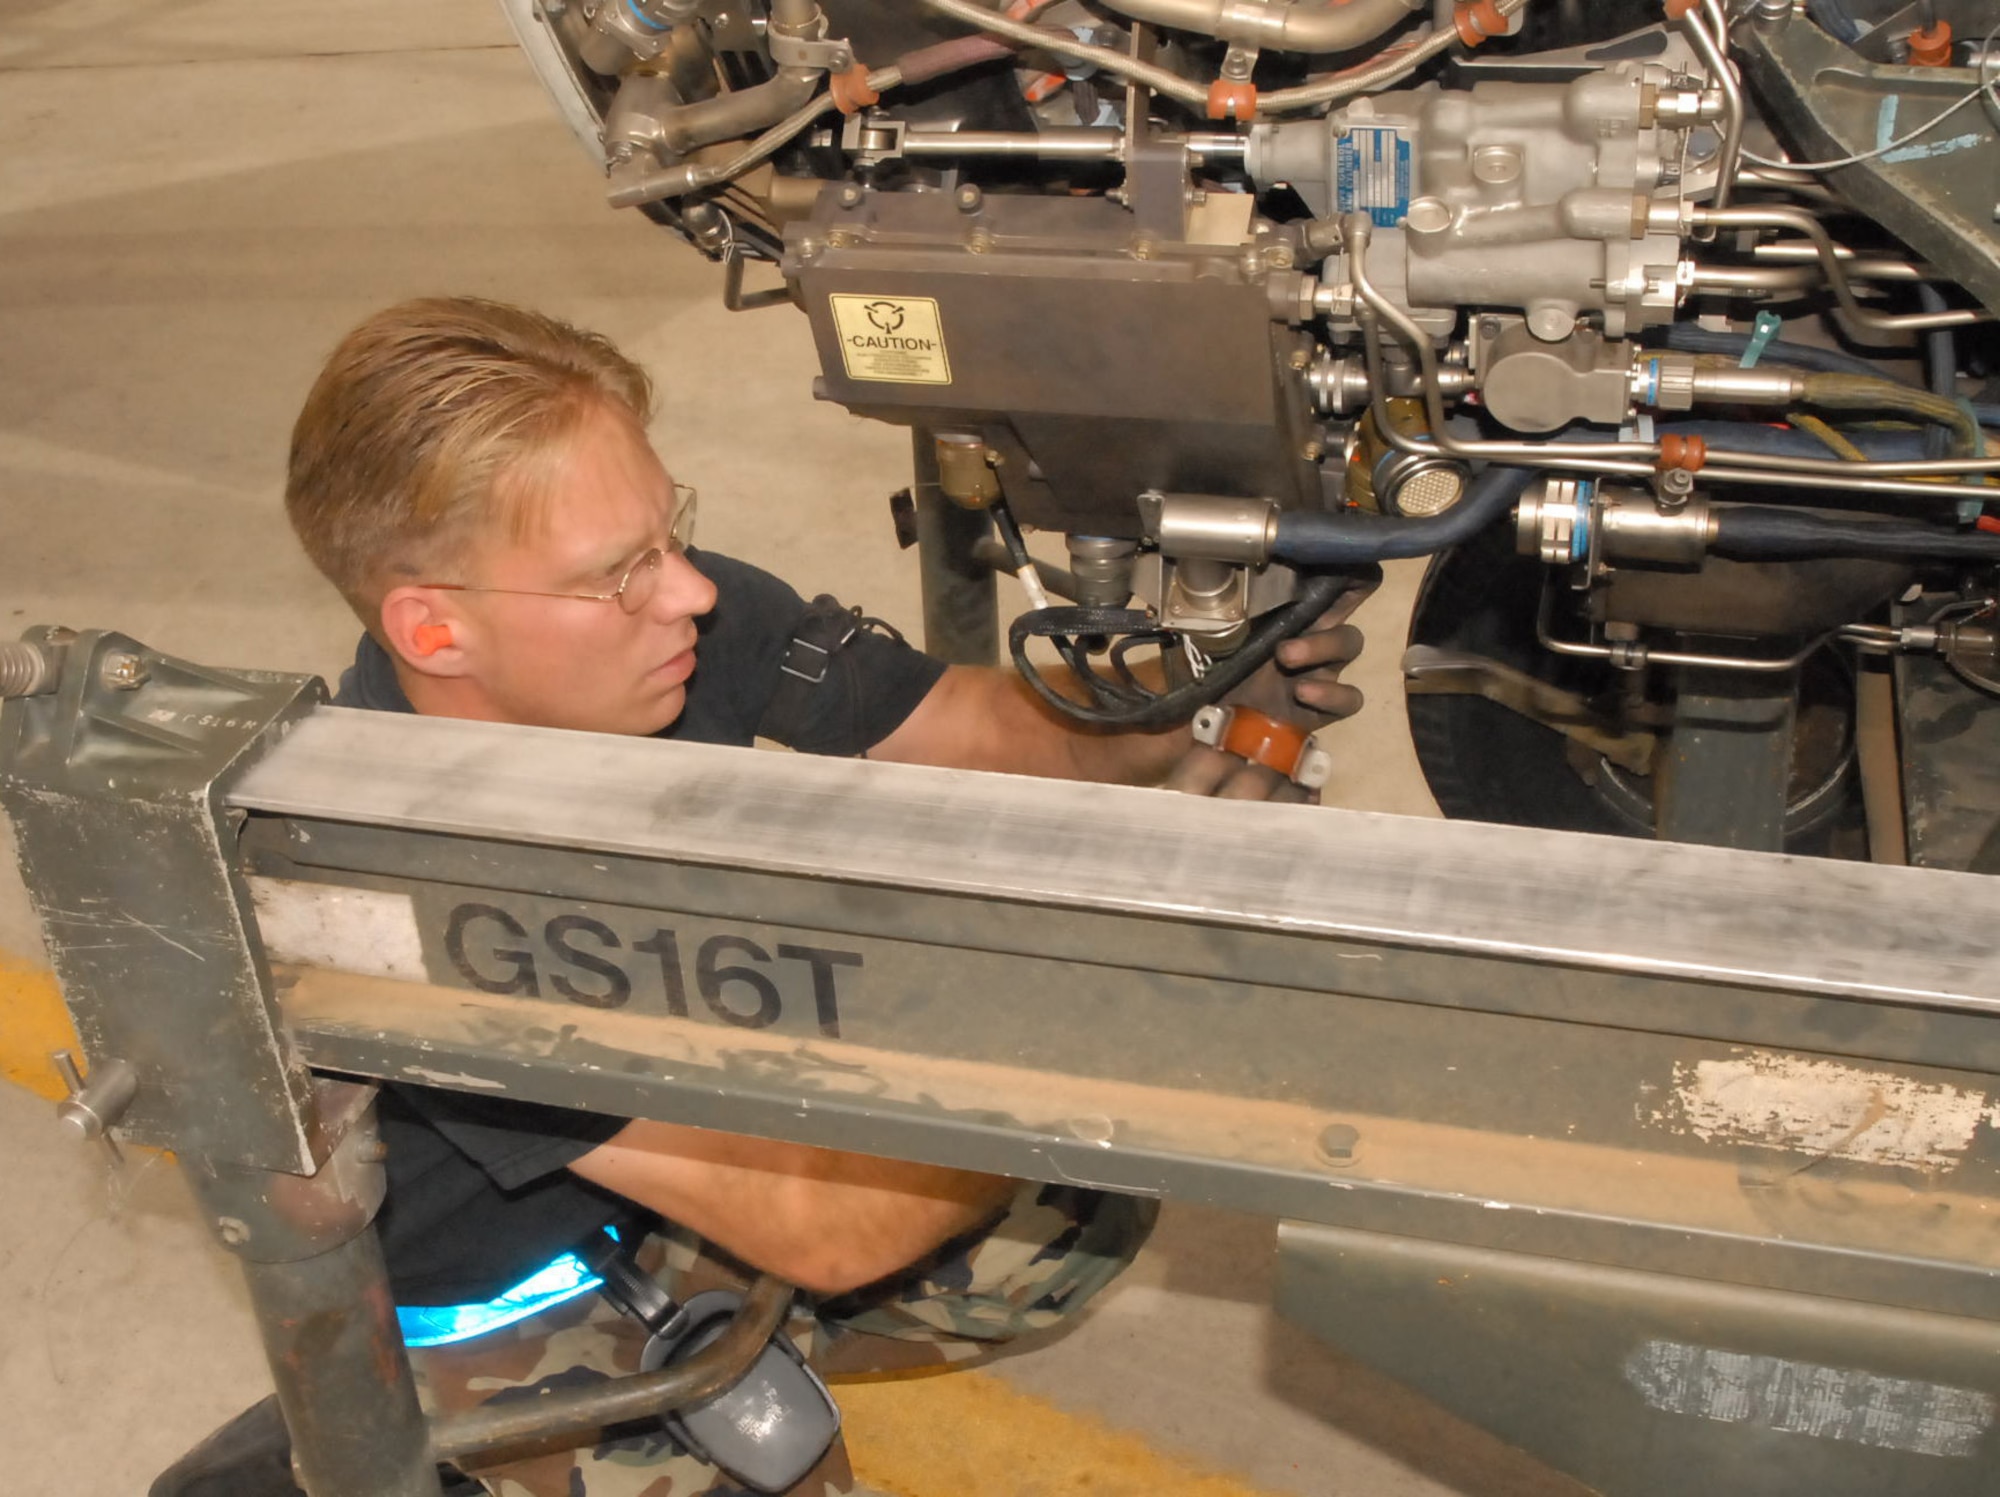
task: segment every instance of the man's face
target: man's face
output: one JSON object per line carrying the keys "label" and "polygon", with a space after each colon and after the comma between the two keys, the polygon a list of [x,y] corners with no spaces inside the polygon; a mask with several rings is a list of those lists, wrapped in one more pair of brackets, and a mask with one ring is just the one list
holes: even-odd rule
{"label": "man's face", "polygon": [[[479,715],[516,723],[625,734],[651,734],[674,722],[685,706],[685,684],[695,669],[696,619],[715,605],[716,588],[668,543],[676,500],[671,479],[634,421],[608,408],[591,413],[558,456],[539,533],[523,541],[495,537],[477,544],[467,559],[467,578],[482,587],[522,592],[461,592],[456,597],[470,624],[466,683],[479,699]],[[635,614],[616,602],[522,593],[611,594],[636,560],[653,547],[666,550],[653,597]]]}

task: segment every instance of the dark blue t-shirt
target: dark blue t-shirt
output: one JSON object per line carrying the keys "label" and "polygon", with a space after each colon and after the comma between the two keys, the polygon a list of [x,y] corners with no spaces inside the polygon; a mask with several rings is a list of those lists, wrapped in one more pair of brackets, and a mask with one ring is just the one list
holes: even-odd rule
{"label": "dark blue t-shirt", "polygon": [[[388,1196],[377,1223],[396,1299],[411,1306],[474,1303],[493,1297],[606,1225],[641,1226],[646,1214],[631,1203],[570,1173],[566,1166],[622,1129],[625,1119],[456,1092],[391,1084],[384,1087],[379,1110],[387,1152]],[[699,623],[696,663],[681,716],[658,737],[746,747],[763,735],[803,751],[839,755],[861,754],[893,733],[936,684],[946,667],[894,638],[859,632],[829,660],[823,681],[784,703],[782,724],[771,720],[788,648],[809,607],[789,585],[757,568],[711,552],[689,551],[689,559],[718,589],[718,603]],[[386,651],[365,635],[334,699],[341,706],[412,712]]]}

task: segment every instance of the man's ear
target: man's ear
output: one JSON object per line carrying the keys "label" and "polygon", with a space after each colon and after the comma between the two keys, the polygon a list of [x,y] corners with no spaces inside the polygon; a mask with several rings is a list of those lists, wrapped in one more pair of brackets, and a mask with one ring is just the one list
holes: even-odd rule
{"label": "man's ear", "polygon": [[392,589],[383,599],[380,612],[382,634],[393,655],[412,670],[435,677],[459,677],[470,673],[468,647],[474,626],[433,589],[407,585]]}

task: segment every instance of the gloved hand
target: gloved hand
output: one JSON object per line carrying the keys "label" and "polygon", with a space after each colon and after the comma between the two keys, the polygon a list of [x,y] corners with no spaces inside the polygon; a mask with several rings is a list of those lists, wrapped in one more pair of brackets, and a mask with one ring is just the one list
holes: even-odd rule
{"label": "gloved hand", "polygon": [[[1223,698],[1228,705],[1249,707],[1310,731],[1358,712],[1364,703],[1361,691],[1339,679],[1344,668],[1360,655],[1364,641],[1360,630],[1346,621],[1382,581],[1380,566],[1370,566],[1308,630],[1280,644],[1273,661]],[[1216,798],[1316,803],[1319,795],[1286,779],[1270,769],[1208,745],[1195,743],[1163,781],[1164,788]]]}

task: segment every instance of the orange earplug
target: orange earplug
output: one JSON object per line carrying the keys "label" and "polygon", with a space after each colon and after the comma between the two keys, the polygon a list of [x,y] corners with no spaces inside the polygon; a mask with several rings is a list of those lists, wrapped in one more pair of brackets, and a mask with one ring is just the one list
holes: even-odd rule
{"label": "orange earplug", "polygon": [[413,629],[412,640],[415,651],[419,656],[428,657],[453,644],[452,632],[449,626],[441,624],[420,624]]}

